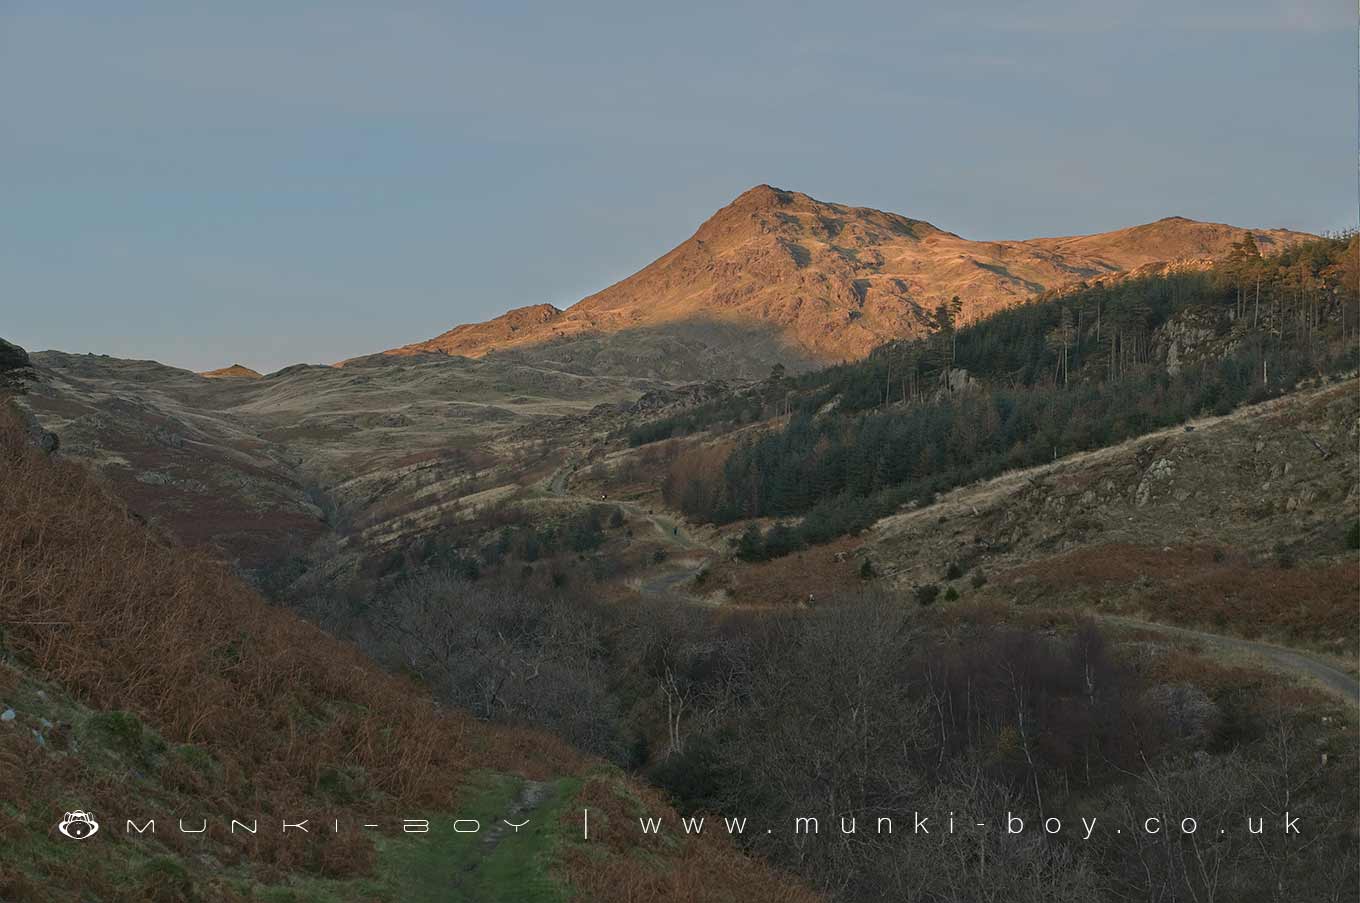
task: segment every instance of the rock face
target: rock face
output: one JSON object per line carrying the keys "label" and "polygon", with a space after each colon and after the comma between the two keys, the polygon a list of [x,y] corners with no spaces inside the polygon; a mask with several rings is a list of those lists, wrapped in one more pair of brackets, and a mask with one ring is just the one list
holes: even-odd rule
{"label": "rock face", "polygon": [[1205,359],[1222,359],[1236,346],[1236,338],[1231,334],[1229,319],[1222,310],[1190,308],[1169,319],[1153,336],[1153,355],[1159,359],[1164,360],[1168,374],[1174,376],[1187,366],[1196,364]]}
{"label": "rock face", "polygon": [[632,415],[645,414],[650,415],[687,409],[724,396],[729,392],[729,386],[723,381],[713,381],[705,383],[698,383],[671,388],[651,390],[642,394],[635,402],[619,404],[618,409]]}
{"label": "rock face", "polygon": [[969,374],[966,368],[951,368],[947,374],[948,392],[955,393],[977,388],[978,384]]}
{"label": "rock face", "polygon": [[29,356],[26,350],[19,346],[0,338],[0,373],[12,371],[28,367],[30,363]]}
{"label": "rock face", "polygon": [[[1175,217],[1110,233],[1019,241],[973,242],[922,221],[873,209],[821,202],[806,195],[762,185],[745,192],[703,224],[692,237],[634,275],[561,311],[549,304],[521,308],[484,323],[460,326],[432,339],[384,352],[391,355],[446,354],[472,357],[602,336],[641,335],[687,327],[686,340],[745,351],[760,344],[766,370],[775,359],[798,366],[859,358],[887,340],[923,334],[936,307],[958,295],[965,323],[1047,291],[1186,261],[1206,261],[1226,254],[1249,230]],[[1307,236],[1283,230],[1250,230],[1260,248],[1269,253]],[[725,373],[689,373],[682,377],[695,380]],[[573,360],[572,351],[563,351],[556,360]],[[707,333],[695,330],[704,323],[713,328]]]}

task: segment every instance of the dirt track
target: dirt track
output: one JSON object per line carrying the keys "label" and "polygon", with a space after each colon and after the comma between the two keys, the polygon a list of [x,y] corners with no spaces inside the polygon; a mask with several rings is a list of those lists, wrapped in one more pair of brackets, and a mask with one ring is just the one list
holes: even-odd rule
{"label": "dirt track", "polygon": [[1360,681],[1341,670],[1307,653],[1277,645],[1112,615],[1096,615],[1100,620],[1117,625],[1142,629],[1193,640],[1222,649],[1250,654],[1270,660],[1275,668],[1306,678],[1320,685],[1329,692],[1346,700],[1354,707],[1360,708]]}
{"label": "dirt track", "polygon": [[[1267,661],[1273,668],[1304,678],[1347,702],[1351,707],[1360,711],[1360,680],[1311,654],[1283,646],[1124,617],[1092,613],[1106,623],[1147,630],[1191,640],[1219,650],[1246,654]],[[993,504],[1022,481],[1033,480],[1036,474],[1078,466],[1093,459],[1106,458],[1124,448],[1147,442],[1151,438],[1182,435],[1185,427],[1177,426],[1136,438],[1118,446],[1076,455],[1050,465],[1010,473],[978,485],[954,490],[942,502],[886,519],[890,522],[922,518],[934,520],[947,504],[977,512],[977,506]],[[649,595],[673,594],[710,564],[715,552],[689,535],[676,519],[652,513],[635,502],[613,501],[636,518],[649,522],[664,542],[690,555],[662,571],[637,583],[638,592]],[[1202,418],[1193,422],[1202,430],[1229,423],[1279,407],[1283,402],[1277,400],[1221,417]],[[568,495],[568,481],[578,465],[568,463],[550,478],[547,491],[557,495]],[[1313,392],[1328,391],[1335,387],[1325,387]]]}
{"label": "dirt track", "polygon": [[[642,578],[636,585],[639,592],[646,595],[663,595],[677,592],[681,585],[694,578],[710,564],[715,554],[711,548],[688,533],[682,522],[669,516],[655,513],[639,503],[627,500],[605,500],[610,504],[622,509],[635,519],[649,523],[663,543],[683,553],[689,553],[687,558],[665,568],[662,573]],[[571,475],[581,466],[576,462],[569,462],[556,471],[547,482],[546,491],[555,496],[572,496],[568,486]],[[595,501],[585,496],[577,496],[584,501]]]}

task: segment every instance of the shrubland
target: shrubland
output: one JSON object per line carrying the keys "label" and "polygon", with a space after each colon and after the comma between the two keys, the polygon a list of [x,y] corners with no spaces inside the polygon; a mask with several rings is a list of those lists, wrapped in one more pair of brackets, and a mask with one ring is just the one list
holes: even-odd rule
{"label": "shrubland", "polygon": [[[372,598],[366,622],[335,626],[363,637],[378,660],[412,671],[441,698],[508,725],[542,725],[649,778],[683,813],[744,817],[756,828],[740,838],[746,849],[805,878],[832,899],[1120,900],[1148,886],[1163,900],[1343,899],[1357,887],[1356,835],[1356,736],[1340,706],[1255,670],[1224,666],[1164,644],[1125,641],[1052,609],[1015,619],[972,601],[923,607],[872,589],[829,594],[813,608],[711,610],[671,597],[609,602],[570,592],[548,595],[427,570]],[[1071,826],[1096,817],[1107,832],[1092,839],[1009,837],[998,831],[925,841],[908,833],[913,811],[991,821],[1011,812],[1032,826],[1052,816]],[[1242,820],[1249,813],[1274,818],[1286,808],[1305,817],[1307,842],[1244,835]],[[1132,837],[1144,818],[1184,812],[1206,824],[1205,835]],[[816,837],[790,837],[789,826],[805,815],[820,819]],[[897,823],[891,837],[873,831],[881,817]],[[856,835],[841,834],[842,819],[858,822]]]}

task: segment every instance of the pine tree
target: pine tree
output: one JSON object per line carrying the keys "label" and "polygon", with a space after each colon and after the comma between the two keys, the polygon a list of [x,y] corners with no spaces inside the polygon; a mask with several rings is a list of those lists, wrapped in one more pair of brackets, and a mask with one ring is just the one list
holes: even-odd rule
{"label": "pine tree", "polygon": [[948,374],[953,362],[956,349],[955,338],[955,327],[953,310],[950,304],[941,303],[937,306],[933,319],[935,330],[931,343],[930,352],[931,361],[936,369],[942,387],[948,387]]}
{"label": "pine tree", "polygon": [[1055,384],[1060,381],[1065,387],[1069,381],[1069,353],[1075,333],[1071,311],[1068,307],[1063,307],[1060,312],[1058,325],[1048,333],[1046,339],[1048,347],[1054,351],[1057,357],[1057,361],[1055,369]]}
{"label": "pine tree", "polygon": [[958,333],[962,320],[962,301],[958,295],[954,295],[949,303],[951,351],[950,358],[950,367],[954,366],[957,360],[957,341]]}

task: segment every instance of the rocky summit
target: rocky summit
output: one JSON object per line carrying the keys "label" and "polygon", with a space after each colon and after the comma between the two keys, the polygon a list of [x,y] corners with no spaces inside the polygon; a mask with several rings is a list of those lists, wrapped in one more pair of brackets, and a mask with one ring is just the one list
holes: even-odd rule
{"label": "rocky summit", "polygon": [[[1106,233],[1013,241],[972,241],[918,219],[873,209],[819,201],[803,193],[761,185],[746,191],[703,223],[692,237],[633,275],[561,311],[549,304],[518,308],[487,322],[459,326],[431,339],[383,352],[388,355],[442,354],[475,357],[509,352],[563,365],[639,375],[697,378],[718,370],[724,375],[753,375],[768,369],[771,359],[801,367],[860,358],[887,341],[929,333],[937,307],[958,298],[956,318],[968,323],[1052,290],[1176,266],[1202,266],[1225,255],[1249,233],[1264,253],[1274,252],[1309,236],[1282,229],[1248,229],[1175,217]],[[634,372],[655,364],[658,353],[680,360],[681,373]]]}

